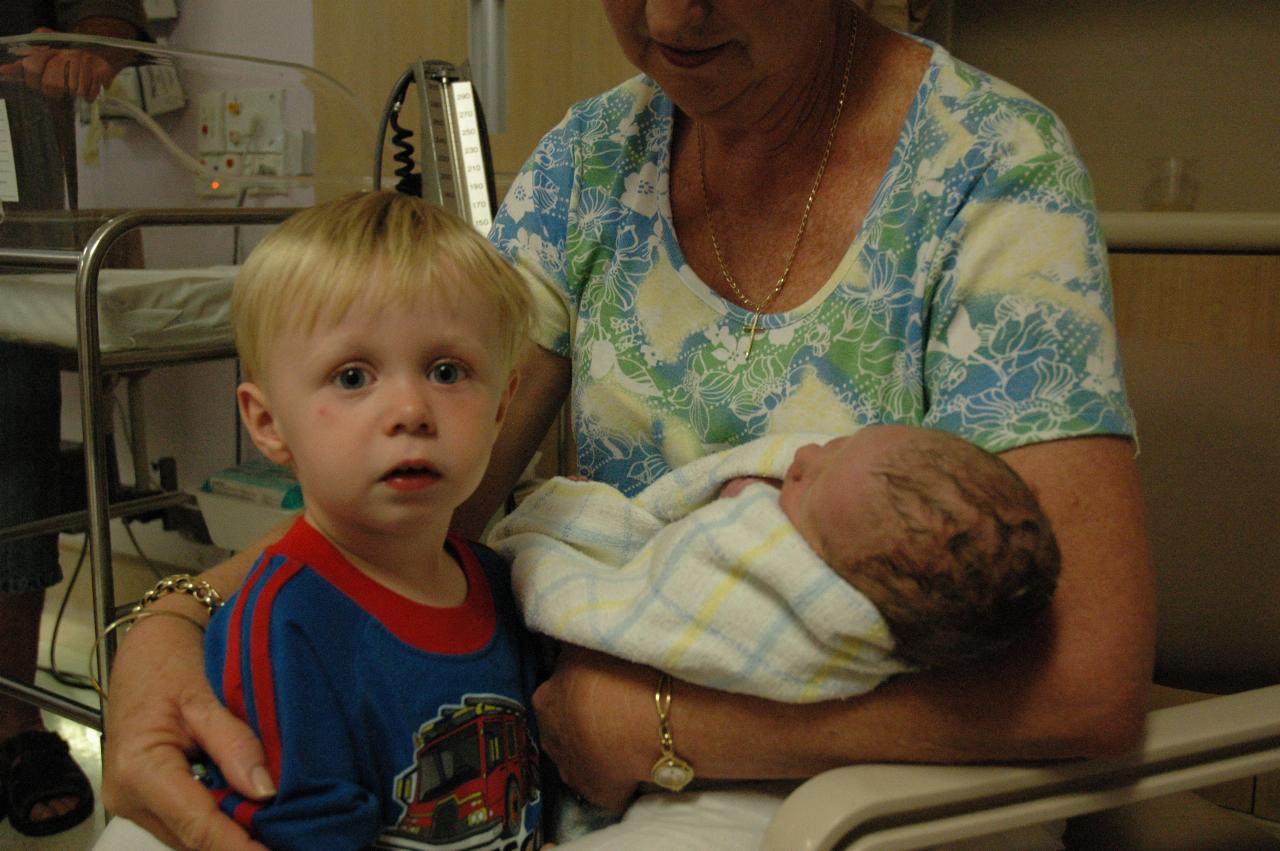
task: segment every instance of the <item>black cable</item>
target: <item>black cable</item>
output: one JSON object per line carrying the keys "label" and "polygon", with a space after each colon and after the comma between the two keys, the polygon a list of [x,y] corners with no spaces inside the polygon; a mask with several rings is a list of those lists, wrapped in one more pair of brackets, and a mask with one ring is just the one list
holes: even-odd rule
{"label": "black cable", "polygon": [[414,79],[414,67],[410,66],[401,76],[393,87],[390,93],[380,119],[373,163],[373,188],[378,191],[381,187],[383,149],[385,145],[388,125],[392,120],[392,116],[398,114],[403,105],[405,95],[409,85]]}
{"label": "black cable", "polygon": [[[56,654],[58,634],[73,590],[86,560],[88,549],[88,538],[86,535],[76,563],[55,617],[50,639],[48,667],[39,667],[40,671],[47,674],[64,686],[84,690],[94,690],[91,679],[87,676],[63,672],[57,665]],[[164,571],[146,555],[133,532],[130,522],[124,521],[124,528],[141,560],[157,578]]]}
{"label": "black cable", "polygon": [[88,539],[86,535],[77,562],[64,594],[54,621],[49,648],[49,667],[39,669],[48,674],[61,684],[73,688],[87,690],[93,690],[91,682],[87,676],[64,673],[57,666],[56,658],[57,636],[73,589],[85,562],[88,550]]}
{"label": "black cable", "polygon": [[[393,131],[391,142],[397,150],[392,159],[401,164],[394,172],[398,179],[396,191],[421,198],[423,193],[423,180],[421,172],[413,172],[415,147],[408,142],[414,133],[399,124],[398,119],[410,83],[415,81],[415,66],[411,66],[400,77],[391,91],[380,120],[374,160],[373,187],[376,191],[381,188],[383,152],[389,125]],[[491,210],[496,210],[498,202],[490,141],[484,112],[478,94],[473,91],[480,140],[482,147],[489,205]]]}

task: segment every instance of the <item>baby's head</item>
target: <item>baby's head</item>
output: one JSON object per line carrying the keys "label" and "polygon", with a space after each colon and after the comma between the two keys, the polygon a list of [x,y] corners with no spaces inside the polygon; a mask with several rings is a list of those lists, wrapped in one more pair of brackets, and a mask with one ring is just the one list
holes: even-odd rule
{"label": "baby's head", "polygon": [[798,451],[782,485],[781,507],[818,555],[873,602],[891,626],[898,656],[919,667],[950,666],[990,656],[1013,643],[1049,605],[1059,573],[1059,552],[1050,526],[1026,484],[1000,458],[946,432],[908,426],[872,426],[822,445],[810,445]]}
{"label": "baby's head", "polygon": [[527,340],[531,311],[527,288],[515,270],[482,235],[458,217],[423,200],[391,191],[350,194],[300,211],[271,232],[251,254],[238,275],[232,294],[233,329],[246,378],[260,381],[273,335],[284,327],[309,332],[335,326],[358,300],[363,308],[421,309],[423,299],[484,299],[493,305],[496,319],[489,342],[503,363],[513,366]]}

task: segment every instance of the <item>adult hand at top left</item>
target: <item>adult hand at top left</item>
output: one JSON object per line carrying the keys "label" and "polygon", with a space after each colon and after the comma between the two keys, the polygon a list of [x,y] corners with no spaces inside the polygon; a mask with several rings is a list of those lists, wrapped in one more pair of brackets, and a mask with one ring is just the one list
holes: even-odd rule
{"label": "adult hand at top left", "polygon": [[653,698],[658,675],[655,670],[565,643],[561,650],[553,676],[536,689],[533,699],[542,746],[555,763],[563,781],[575,792],[595,805],[621,812],[634,795],[640,779],[647,779],[652,764],[659,754],[657,716]]}
{"label": "adult hand at top left", "polygon": [[[26,86],[49,97],[77,96],[92,102],[104,87],[109,86],[116,73],[116,68],[103,54],[90,50],[34,46],[27,55],[15,62],[0,65],[0,75],[24,82]],[[51,34],[50,28],[40,27],[35,32]]]}

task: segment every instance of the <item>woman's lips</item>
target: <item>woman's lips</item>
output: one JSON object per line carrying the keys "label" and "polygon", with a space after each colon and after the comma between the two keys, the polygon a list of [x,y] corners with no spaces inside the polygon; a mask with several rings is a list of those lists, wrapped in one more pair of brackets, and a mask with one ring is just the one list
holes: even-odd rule
{"label": "woman's lips", "polygon": [[658,48],[665,60],[673,66],[684,68],[692,68],[701,66],[717,58],[723,51],[726,46],[720,45],[703,49],[683,49],[659,43]]}

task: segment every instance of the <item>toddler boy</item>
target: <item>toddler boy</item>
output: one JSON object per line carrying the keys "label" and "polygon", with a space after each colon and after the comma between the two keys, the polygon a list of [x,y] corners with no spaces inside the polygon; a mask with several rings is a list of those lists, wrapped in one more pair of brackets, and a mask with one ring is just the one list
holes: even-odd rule
{"label": "toddler boy", "polygon": [[489,549],[447,533],[452,513],[481,480],[517,381],[514,366],[526,339],[529,310],[524,282],[479,234],[461,220],[418,199],[382,191],[352,195],[302,211],[273,231],[247,259],[233,289],[233,322],[246,380],[236,391],[241,418],[256,446],[271,461],[292,466],[301,484],[306,509],[285,536],[261,555],[241,590],[215,614],[206,636],[206,670],[220,698],[260,734],[278,794],[264,805],[238,796],[210,769],[221,807],[272,849],[394,847],[420,842],[470,848],[537,847],[540,805],[538,757],[530,698],[534,684],[533,653],[511,598],[507,566]]}

